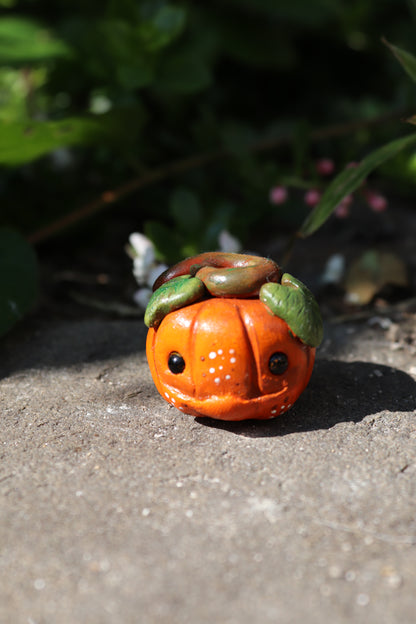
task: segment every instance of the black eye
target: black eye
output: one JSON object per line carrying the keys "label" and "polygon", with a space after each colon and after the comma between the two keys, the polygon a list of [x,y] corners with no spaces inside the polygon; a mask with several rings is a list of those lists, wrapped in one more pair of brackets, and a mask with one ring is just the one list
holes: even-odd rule
{"label": "black eye", "polygon": [[180,354],[176,352],[172,352],[169,356],[168,361],[168,366],[170,370],[173,374],[178,374],[182,373],[185,367],[185,362],[183,358]]}
{"label": "black eye", "polygon": [[281,375],[287,370],[288,366],[288,359],[286,354],[282,352],[276,352],[270,357],[269,362],[269,368],[270,372],[274,375]]}

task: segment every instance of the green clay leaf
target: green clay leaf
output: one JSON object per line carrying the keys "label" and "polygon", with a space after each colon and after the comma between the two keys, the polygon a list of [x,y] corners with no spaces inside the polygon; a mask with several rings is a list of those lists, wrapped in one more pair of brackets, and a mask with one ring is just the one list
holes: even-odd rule
{"label": "green clay leaf", "polygon": [[165,283],[153,293],[147,306],[144,318],[145,324],[149,327],[157,326],[167,314],[181,308],[200,300],[206,295],[206,290],[202,281],[195,277],[188,275],[174,278]]}
{"label": "green clay leaf", "polygon": [[323,334],[323,329],[322,320],[319,307],[313,295],[304,284],[289,274],[285,273],[282,277],[281,283],[267,283],[262,286],[259,294],[261,302],[265,303],[274,314],[286,322],[292,332],[303,342],[312,347],[317,347],[322,340]]}

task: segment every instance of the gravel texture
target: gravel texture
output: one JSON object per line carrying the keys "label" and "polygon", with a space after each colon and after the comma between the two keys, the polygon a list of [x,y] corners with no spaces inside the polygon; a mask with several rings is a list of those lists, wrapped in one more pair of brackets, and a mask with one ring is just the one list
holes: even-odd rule
{"label": "gravel texture", "polygon": [[318,623],[414,624],[416,608],[416,358],[413,341],[414,316],[397,323],[381,319],[328,326],[309,387],[288,414],[268,422],[224,423],[186,416],[164,402],[154,389],[144,354],[145,330],[140,321],[90,320],[52,324],[37,323],[18,329],[3,343],[0,358],[0,624],[213,623],[217,624]]}

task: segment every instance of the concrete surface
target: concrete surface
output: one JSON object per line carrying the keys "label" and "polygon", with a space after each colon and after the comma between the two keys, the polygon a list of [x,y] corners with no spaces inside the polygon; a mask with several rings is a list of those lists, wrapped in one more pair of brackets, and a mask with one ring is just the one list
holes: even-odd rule
{"label": "concrete surface", "polygon": [[95,320],[21,327],[3,343],[0,360],[0,624],[217,623],[221,624],[354,622],[411,624],[416,621],[416,362],[412,318],[405,326],[380,322],[328,326],[309,387],[292,410],[273,422],[228,424],[186,416],[166,404],[154,391],[144,354],[145,331],[140,322]]}

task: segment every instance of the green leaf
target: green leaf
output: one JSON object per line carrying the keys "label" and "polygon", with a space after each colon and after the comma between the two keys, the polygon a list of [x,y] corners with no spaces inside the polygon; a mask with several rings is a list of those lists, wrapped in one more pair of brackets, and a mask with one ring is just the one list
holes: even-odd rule
{"label": "green leaf", "polygon": [[410,135],[397,139],[385,145],[368,155],[357,167],[345,169],[333,180],[324,193],[319,203],[312,211],[305,220],[297,234],[302,237],[307,237],[316,231],[328,218],[344,197],[355,191],[362,183],[369,174],[387,160],[395,156],[406,148],[416,143],[416,134]]}
{"label": "green leaf", "polygon": [[62,41],[53,37],[53,35],[44,27],[31,20],[17,17],[4,17],[0,19],[0,63],[7,64],[38,62],[60,57],[70,56],[71,52],[69,47]]}
{"label": "green leaf", "polygon": [[416,57],[412,54],[390,43],[385,39],[382,40],[388,47],[395,56],[409,76],[416,82]]}
{"label": "green leaf", "polygon": [[165,283],[153,293],[145,312],[144,321],[148,327],[152,327],[156,326],[162,321],[165,316],[171,312],[191,304],[202,299],[206,294],[206,290],[203,282],[197,278],[186,275],[174,278]]}
{"label": "green leaf", "polygon": [[164,91],[171,92],[175,94],[189,94],[197,92],[207,87],[211,83],[212,77],[208,66],[204,60],[184,51],[183,52],[165,56],[162,61],[157,79],[159,88]]}
{"label": "green leaf", "polygon": [[37,263],[35,254],[32,248],[20,234],[10,228],[0,228],[0,336],[6,332],[30,310],[36,300],[38,289]]}
{"label": "green leaf", "polygon": [[[142,88],[151,84],[154,78],[154,62],[150,55],[145,48],[138,26],[125,20],[119,19],[103,19],[98,21],[96,25],[87,22],[81,25],[82,39],[81,53],[86,56],[85,63],[88,70],[92,73],[104,84],[112,81],[113,76],[124,89],[131,90]],[[98,55],[94,48],[99,50]]]}
{"label": "green leaf", "polygon": [[3,124],[0,135],[0,165],[16,166],[32,161],[60,147],[91,143],[98,140],[108,133],[108,128],[104,116],[87,118],[76,117],[58,121],[37,122],[33,121],[23,122],[19,121]]}
{"label": "green leaf", "polygon": [[[222,230],[228,230],[230,227],[230,223],[233,215],[237,212],[234,204],[228,201],[220,200],[215,206],[212,216],[207,221],[203,229],[201,241],[201,248],[204,250],[216,249],[219,244],[219,236]],[[238,220],[241,225],[242,214],[238,214]]]}
{"label": "green leaf", "polygon": [[185,26],[186,20],[186,13],[183,8],[167,5],[160,8],[152,18],[142,23],[139,30],[141,38],[147,50],[154,52],[160,50],[168,45],[181,34]]}
{"label": "green leaf", "polygon": [[147,221],[144,225],[144,233],[152,242],[155,248],[157,258],[169,264],[177,262],[181,257],[180,249],[182,242],[176,231],[171,227],[169,228],[160,221]]}
{"label": "green leaf", "polygon": [[200,228],[203,216],[203,211],[198,198],[192,191],[184,188],[178,188],[172,194],[170,202],[170,212],[178,226],[181,230],[187,233],[198,233],[198,229]]}
{"label": "green leaf", "polygon": [[322,320],[319,307],[311,291],[301,282],[289,274],[286,273],[282,275],[281,283],[266,283],[261,287],[259,295],[261,301],[267,305],[273,314],[284,320],[295,335],[303,342],[312,347],[316,347],[321,343],[323,336],[323,329]]}

